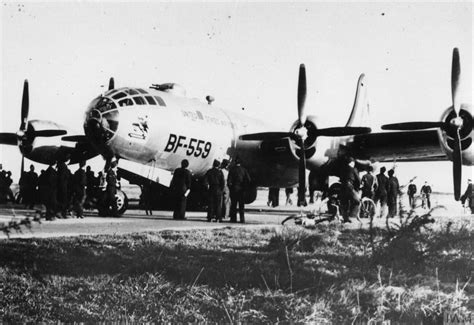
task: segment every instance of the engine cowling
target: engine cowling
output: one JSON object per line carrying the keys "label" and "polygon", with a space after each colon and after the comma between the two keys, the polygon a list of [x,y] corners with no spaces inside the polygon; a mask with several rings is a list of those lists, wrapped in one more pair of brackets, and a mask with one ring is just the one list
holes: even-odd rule
{"label": "engine cowling", "polygon": [[[20,149],[25,157],[36,162],[46,164],[50,164],[60,159],[59,155],[65,151],[60,149],[64,145],[61,140],[56,137],[40,137],[30,138],[26,137],[20,144]],[[66,128],[51,121],[41,120],[31,120],[28,124],[28,130],[34,131],[49,130],[63,130]],[[33,133],[31,132],[26,132],[26,134]]]}
{"label": "engine cowling", "polygon": [[[462,126],[459,131],[461,141],[462,157],[462,161],[463,165],[474,165],[474,147],[473,143],[474,134],[473,129],[474,123],[472,115],[472,106],[467,104],[462,104],[459,116],[463,121]],[[453,160],[454,136],[454,129],[439,129],[438,134],[443,150],[450,160]],[[449,124],[455,117],[455,113],[451,106],[442,114],[441,120]]]}

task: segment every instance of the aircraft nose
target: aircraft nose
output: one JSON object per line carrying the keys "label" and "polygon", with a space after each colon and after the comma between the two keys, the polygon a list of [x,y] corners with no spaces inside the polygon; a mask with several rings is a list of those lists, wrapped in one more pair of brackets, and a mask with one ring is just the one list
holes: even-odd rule
{"label": "aircraft nose", "polygon": [[91,107],[87,115],[84,126],[86,134],[90,138],[92,142],[100,147],[105,145],[113,138],[117,131],[119,122],[119,113],[117,109],[110,104],[114,104],[107,101],[105,106],[103,101],[99,101],[97,105]]}

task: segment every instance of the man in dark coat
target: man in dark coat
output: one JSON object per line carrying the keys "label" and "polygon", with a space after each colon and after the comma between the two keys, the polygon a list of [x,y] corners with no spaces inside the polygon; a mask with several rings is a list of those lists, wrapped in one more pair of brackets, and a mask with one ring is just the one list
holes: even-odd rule
{"label": "man in dark coat", "polygon": [[413,182],[413,180],[410,180],[410,182],[408,186],[407,193],[409,200],[409,204],[412,210],[413,209],[415,208],[415,197],[414,197],[417,191],[417,187],[416,186]]}
{"label": "man in dark coat", "polygon": [[235,164],[230,168],[227,182],[229,187],[230,193],[231,202],[230,213],[230,222],[237,222],[236,216],[237,210],[237,203],[239,206],[240,223],[245,223],[244,207],[244,197],[245,191],[249,184],[251,180],[249,175],[246,169],[241,165],[241,161],[238,156],[235,160]]}
{"label": "man in dark coat", "polygon": [[351,222],[349,217],[353,217],[358,218],[359,211],[360,199],[358,192],[360,187],[360,178],[358,172],[355,168],[355,160],[349,157],[347,164],[342,171],[341,178],[341,199],[340,201],[341,213],[345,222]]}
{"label": "man in dark coat", "polygon": [[208,190],[208,213],[207,217],[208,221],[214,220],[222,223],[222,206],[223,192],[225,184],[224,176],[222,171],[219,167],[221,162],[214,160],[212,168],[207,171],[205,175],[204,182]]}
{"label": "man in dark coat", "polygon": [[430,196],[432,192],[431,186],[429,185],[427,181],[425,181],[425,183],[421,188],[420,192],[425,199],[424,201],[423,199],[423,208],[427,208],[425,206],[425,200],[426,200],[428,210],[429,209],[431,209],[431,205]]}
{"label": "man in dark coat", "polygon": [[34,170],[34,166],[30,164],[30,171],[22,174],[22,180],[20,180],[22,193],[21,193],[23,201],[27,208],[33,208],[35,201],[36,191],[38,184],[38,175]]}
{"label": "man in dark coat", "polygon": [[471,179],[468,179],[468,184],[467,188],[465,192],[461,197],[461,200],[462,204],[466,206],[466,200],[470,201],[468,205],[471,211],[471,214],[474,214],[474,190],[473,185]]}
{"label": "man in dark coat", "polygon": [[170,189],[173,196],[174,196],[175,204],[173,216],[174,219],[185,220],[185,216],[186,208],[187,197],[190,191],[192,178],[191,173],[187,168],[189,165],[188,159],[183,159],[181,163],[181,167],[175,170],[170,184]]}
{"label": "man in dark coat", "polygon": [[379,216],[381,217],[385,216],[385,209],[387,205],[388,178],[385,175],[386,168],[381,166],[379,174],[376,176],[377,180],[377,187],[374,194],[374,200],[376,204],[380,202],[380,214]]}
{"label": "man in dark coat", "polygon": [[366,174],[363,175],[361,182],[362,198],[367,197],[371,199],[373,199],[374,195],[374,191],[376,187],[377,181],[376,177],[372,174],[373,170],[373,166],[369,166]]}
{"label": "man in dark coat", "polygon": [[86,195],[86,187],[87,183],[86,172],[84,171],[85,161],[81,161],[79,164],[79,169],[74,173],[73,180],[73,203],[74,209],[76,213],[77,218],[83,218],[83,206],[85,201]]}
{"label": "man in dark coat", "polygon": [[71,173],[64,161],[57,161],[57,171],[58,183],[57,188],[58,186],[57,197],[58,211],[62,218],[66,218],[69,206],[69,188],[70,184],[69,184]]}
{"label": "man in dark coat", "polygon": [[46,215],[46,220],[54,220],[57,208],[57,199],[58,179],[58,175],[52,163],[45,172],[45,195]]}
{"label": "man in dark coat", "polygon": [[393,217],[397,215],[397,199],[400,191],[399,188],[399,182],[396,176],[394,176],[394,169],[390,169],[388,173],[389,178],[388,179],[387,203],[388,205],[388,217]]}
{"label": "man in dark coat", "polygon": [[116,173],[117,161],[112,161],[106,173],[106,184],[104,200],[104,213],[108,216],[116,217],[118,213],[117,201],[116,197],[117,189],[117,175]]}

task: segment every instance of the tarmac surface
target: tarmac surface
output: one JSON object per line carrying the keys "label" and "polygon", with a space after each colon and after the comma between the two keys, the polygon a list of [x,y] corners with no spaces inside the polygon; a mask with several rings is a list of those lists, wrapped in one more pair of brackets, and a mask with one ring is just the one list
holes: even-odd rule
{"label": "tarmac surface", "polygon": [[[300,208],[293,206],[280,206],[275,208],[267,207],[265,196],[262,192],[253,204],[246,206],[246,224],[230,223],[227,218],[221,223],[207,221],[205,212],[186,212],[187,220],[172,220],[172,211],[154,211],[152,216],[147,216],[143,210],[129,209],[121,218],[99,218],[96,211],[86,211],[83,220],[72,217],[65,219],[57,219],[53,221],[47,221],[41,218],[41,223],[33,222],[31,229],[21,225],[21,232],[11,229],[10,238],[38,238],[105,234],[112,235],[120,235],[141,232],[152,232],[170,230],[208,229],[230,227],[279,227],[284,219],[291,215],[299,214]],[[437,218],[453,219],[457,221],[468,220],[470,224],[474,217],[449,196],[439,196],[435,203],[446,207],[431,213]],[[35,210],[25,209],[21,206],[11,206],[1,205],[0,210],[0,224],[7,224],[14,219],[17,223],[27,217],[31,219],[37,214]],[[326,209],[317,203],[304,208],[305,212],[313,212],[319,215]],[[345,227],[358,228],[368,224],[368,220],[364,219],[361,223],[356,220],[349,224],[345,224]],[[5,233],[0,232],[0,240],[8,238]],[[384,220],[377,218],[375,222],[383,226]],[[420,209],[420,214],[428,211]],[[294,224],[291,220],[288,224]]]}

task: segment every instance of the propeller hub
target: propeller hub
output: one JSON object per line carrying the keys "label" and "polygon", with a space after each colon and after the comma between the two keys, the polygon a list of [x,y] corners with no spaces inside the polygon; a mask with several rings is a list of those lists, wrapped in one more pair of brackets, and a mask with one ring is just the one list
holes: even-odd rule
{"label": "propeller hub", "polygon": [[296,135],[302,139],[304,141],[308,136],[308,131],[306,127],[303,126],[294,130],[295,134]]}
{"label": "propeller hub", "polygon": [[460,128],[463,126],[463,119],[459,116],[458,116],[454,118],[450,121],[451,125],[452,125],[459,129]]}

